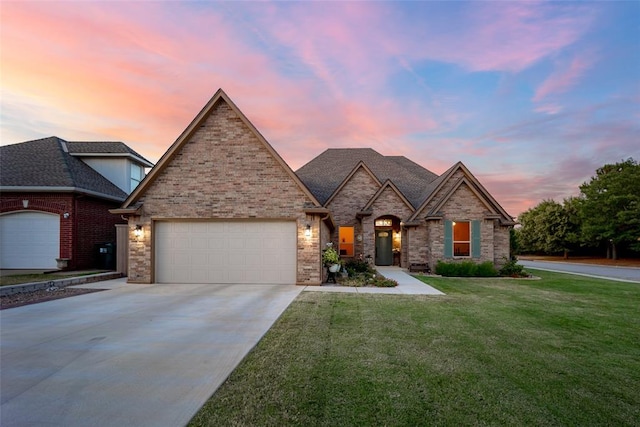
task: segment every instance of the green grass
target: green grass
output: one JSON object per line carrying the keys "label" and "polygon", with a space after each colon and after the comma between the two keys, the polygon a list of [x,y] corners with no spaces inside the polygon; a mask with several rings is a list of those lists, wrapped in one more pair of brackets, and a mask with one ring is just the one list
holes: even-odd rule
{"label": "green grass", "polygon": [[29,283],[46,282],[54,280],[90,275],[100,273],[97,271],[93,272],[89,272],[62,274],[47,274],[43,273],[25,274],[19,274],[4,276],[0,277],[0,286],[5,286]]}
{"label": "green grass", "polygon": [[312,426],[519,425],[553,426],[638,425],[640,414],[640,285],[535,271],[543,280],[424,278],[447,296],[412,296],[302,292],[261,341],[192,420],[190,425],[299,425]]}

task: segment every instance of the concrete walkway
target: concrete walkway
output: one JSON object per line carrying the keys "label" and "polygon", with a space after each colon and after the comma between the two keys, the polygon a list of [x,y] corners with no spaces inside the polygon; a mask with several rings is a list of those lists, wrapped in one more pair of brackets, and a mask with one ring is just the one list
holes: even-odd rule
{"label": "concrete walkway", "polygon": [[389,294],[416,295],[444,295],[444,293],[417,279],[399,267],[389,266],[376,266],[377,271],[387,278],[398,281],[398,286],[393,288],[361,287],[357,287],[339,286],[331,284],[324,284],[321,286],[308,286],[303,289],[306,291],[329,292],[364,293]]}
{"label": "concrete walkway", "polygon": [[185,425],[235,368],[303,289],[293,285],[206,285],[165,284],[143,285],[126,284],[123,278],[81,287],[109,288],[110,290],[0,311],[0,426],[135,426],[172,427]]}

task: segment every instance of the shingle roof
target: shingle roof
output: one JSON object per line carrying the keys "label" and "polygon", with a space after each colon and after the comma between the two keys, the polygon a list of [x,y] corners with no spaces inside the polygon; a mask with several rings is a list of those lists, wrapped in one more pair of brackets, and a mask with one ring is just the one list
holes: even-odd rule
{"label": "shingle roof", "polygon": [[316,197],[323,205],[361,160],[381,182],[390,180],[414,207],[418,207],[425,198],[425,190],[429,184],[439,176],[403,156],[384,156],[370,148],[348,148],[344,149],[328,149],[295,172]]}
{"label": "shingle roof", "polygon": [[7,187],[21,187],[61,189],[74,189],[74,191],[85,192],[101,197],[121,201],[126,199],[127,195],[114,184],[82,161],[69,154],[67,150],[68,142],[56,137],[50,137],[42,139],[4,146],[0,147],[0,186],[6,190]]}
{"label": "shingle roof", "polygon": [[149,168],[154,165],[138,153],[122,142],[114,141],[113,142],[105,141],[90,142],[86,141],[75,141],[66,143],[70,154],[79,156],[95,154],[98,155],[116,155],[131,156],[137,158],[143,162],[148,164]]}

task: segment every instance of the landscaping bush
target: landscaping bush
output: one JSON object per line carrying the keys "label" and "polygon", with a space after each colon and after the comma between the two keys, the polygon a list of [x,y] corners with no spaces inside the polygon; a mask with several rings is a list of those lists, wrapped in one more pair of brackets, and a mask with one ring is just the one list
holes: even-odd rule
{"label": "landscaping bush", "polygon": [[498,272],[492,262],[489,261],[478,264],[471,261],[455,262],[448,262],[438,261],[435,270],[436,274],[448,277],[493,277],[498,276]]}
{"label": "landscaping bush", "polygon": [[395,280],[386,278],[382,276],[378,275],[374,277],[367,283],[370,285],[377,287],[394,287],[398,286],[398,284]]}
{"label": "landscaping bush", "polygon": [[350,260],[345,263],[344,267],[347,271],[350,278],[358,275],[359,274],[363,274],[370,275],[374,274],[374,271],[370,264],[365,261],[359,260]]}
{"label": "landscaping bush", "polygon": [[522,265],[517,264],[517,258],[513,258],[515,259],[508,260],[500,270],[499,273],[501,276],[516,277],[528,277],[529,275],[524,269]]}

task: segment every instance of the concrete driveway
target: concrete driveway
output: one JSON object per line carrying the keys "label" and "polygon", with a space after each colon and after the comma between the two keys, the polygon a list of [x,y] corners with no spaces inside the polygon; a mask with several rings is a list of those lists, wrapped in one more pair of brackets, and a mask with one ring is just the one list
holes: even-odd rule
{"label": "concrete driveway", "polygon": [[93,284],[97,289],[109,286],[110,290],[28,306],[0,311],[0,402],[0,426],[178,426],[186,424],[304,288],[292,285],[131,285],[119,279]]}

